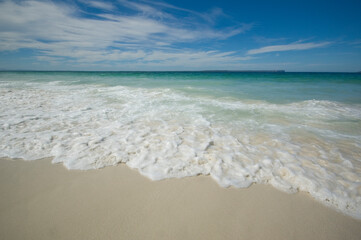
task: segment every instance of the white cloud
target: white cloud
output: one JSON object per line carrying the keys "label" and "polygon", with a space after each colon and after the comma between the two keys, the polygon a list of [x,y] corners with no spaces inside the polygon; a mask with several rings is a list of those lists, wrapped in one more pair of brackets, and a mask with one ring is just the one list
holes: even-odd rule
{"label": "white cloud", "polygon": [[65,59],[69,62],[80,64],[90,64],[95,62],[112,64],[117,63],[122,64],[132,62],[137,65],[143,66],[148,65],[182,67],[195,67],[210,66],[214,67],[221,64],[225,65],[230,64],[239,63],[246,60],[253,59],[251,56],[244,57],[237,56],[235,52],[204,51],[196,51],[192,50],[184,51],[166,50],[168,51],[160,50],[145,51],[143,50],[134,50],[122,51],[114,49],[116,50],[97,51],[95,50],[82,50],[64,51],[52,50],[52,52],[43,51],[43,55],[38,56],[38,60],[45,61],[52,60],[52,63],[56,61],[60,62]]}
{"label": "white cloud", "polygon": [[[135,14],[116,12],[117,6],[108,2],[94,1],[83,1],[89,6],[103,10],[113,11],[99,14],[89,13],[94,17],[90,18],[83,17],[84,12],[74,5],[55,3],[51,1],[30,0],[22,1],[7,1],[0,2],[0,51],[12,51],[25,48],[37,51],[37,60],[46,61],[44,60],[85,63],[92,63],[108,61],[136,61],[144,63],[152,61],[166,61],[174,65],[186,62],[201,63],[209,63],[219,61],[227,62],[244,60],[249,58],[236,57],[234,53],[208,52],[191,50],[187,50],[182,53],[174,49],[174,45],[183,42],[193,42],[205,39],[225,39],[249,30],[253,25],[243,24],[219,30],[214,29],[210,26],[180,19],[176,15],[171,15],[158,7],[163,3],[154,2],[150,5],[125,1],[117,2],[128,8],[132,8]],[[192,11],[178,8],[164,3],[163,8],[171,8],[175,10],[187,11],[200,19],[202,14],[197,14]],[[218,16],[222,14],[221,9],[215,9],[209,16]],[[167,17],[167,21],[162,20]]]}
{"label": "white cloud", "polygon": [[144,15],[147,16],[161,18],[175,19],[173,16],[152,6],[145,4],[139,3],[132,1],[123,0],[119,0],[120,3],[125,6],[136,11],[138,11]]}
{"label": "white cloud", "polygon": [[304,50],[321,47],[331,44],[330,42],[312,43],[313,42],[309,43],[295,43],[283,45],[277,45],[262,47],[263,48],[249,50],[247,53],[248,55],[252,55],[264,53],[273,52],[287,51],[296,50]]}
{"label": "white cloud", "polygon": [[220,62],[225,63],[238,62],[251,59],[251,57],[240,57],[234,54],[236,52],[229,52],[207,51],[196,51],[174,52],[154,51],[146,55],[143,59],[143,61],[160,61],[167,62],[167,64],[178,65],[189,65],[205,63],[210,64],[215,64]]}
{"label": "white cloud", "polygon": [[110,11],[115,9],[115,6],[112,4],[108,2],[100,1],[89,1],[81,0],[81,2],[83,2],[88,5],[95,8],[106,10]]}

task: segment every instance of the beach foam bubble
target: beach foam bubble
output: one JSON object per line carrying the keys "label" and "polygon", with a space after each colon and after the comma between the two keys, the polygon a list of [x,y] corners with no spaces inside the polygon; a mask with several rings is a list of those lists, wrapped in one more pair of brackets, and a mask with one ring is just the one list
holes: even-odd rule
{"label": "beach foam bubble", "polygon": [[52,156],[54,163],[61,163],[69,169],[94,169],[124,163],[133,168],[138,169],[140,173],[154,180],[167,178],[193,176],[201,174],[209,175],[222,186],[248,187],[253,183],[268,183],[279,189],[290,192],[302,191],[309,192],[313,197],[354,217],[361,218],[361,139],[360,135],[361,109],[360,105],[355,105],[313,100],[286,104],[282,104],[227,98],[197,97],[188,95],[172,89],[148,89],[119,86],[73,85],[59,83],[25,83],[18,85],[8,82],[0,87],[0,155],[5,157],[21,158],[31,160]]}

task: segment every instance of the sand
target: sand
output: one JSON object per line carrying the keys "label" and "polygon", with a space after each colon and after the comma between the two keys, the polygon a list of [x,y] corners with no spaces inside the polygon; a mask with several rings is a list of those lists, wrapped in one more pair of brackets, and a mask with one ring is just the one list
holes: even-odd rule
{"label": "sand", "polygon": [[306,193],[288,194],[277,190],[269,186],[257,184],[247,189],[221,188],[210,177],[202,176],[153,182],[142,176],[138,172],[123,165],[96,170],[84,171],[67,170],[61,165],[51,164],[49,159],[30,161],[7,159],[0,159],[0,239],[160,239],[318,239],[361,239],[361,221],[342,214],[315,201]]}

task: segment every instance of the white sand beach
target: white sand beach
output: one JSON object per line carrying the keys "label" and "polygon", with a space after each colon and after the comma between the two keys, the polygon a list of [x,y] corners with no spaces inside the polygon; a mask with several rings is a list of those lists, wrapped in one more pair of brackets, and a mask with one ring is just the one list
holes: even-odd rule
{"label": "white sand beach", "polygon": [[210,177],[202,176],[179,179],[169,179],[161,181],[151,181],[124,165],[89,171],[66,170],[62,165],[51,164],[49,159],[30,161],[7,159],[0,159],[0,239],[174,239],[319,239],[358,239],[361,235],[361,221],[346,216],[315,201],[306,193],[288,194],[279,191],[270,186],[256,184],[247,189],[221,188]]}

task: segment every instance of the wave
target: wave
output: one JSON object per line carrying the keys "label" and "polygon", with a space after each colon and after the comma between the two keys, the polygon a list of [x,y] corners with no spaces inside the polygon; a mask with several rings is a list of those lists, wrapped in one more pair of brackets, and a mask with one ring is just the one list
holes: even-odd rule
{"label": "wave", "polygon": [[52,156],[54,163],[61,163],[69,169],[96,169],[123,163],[154,180],[169,178],[179,178],[201,174],[209,175],[222,186],[247,187],[254,183],[266,183],[288,192],[306,191],[310,193],[315,199],[355,217],[361,219],[361,147],[361,106],[356,104],[343,104],[338,102],[313,100],[284,104],[278,104],[234,98],[222,98],[190,95],[174,89],[148,89],[117,86],[83,85],[65,85],[61,82],[51,83],[30,83],[25,85],[2,84],[0,91],[1,108],[0,115],[0,156],[32,160]]}

